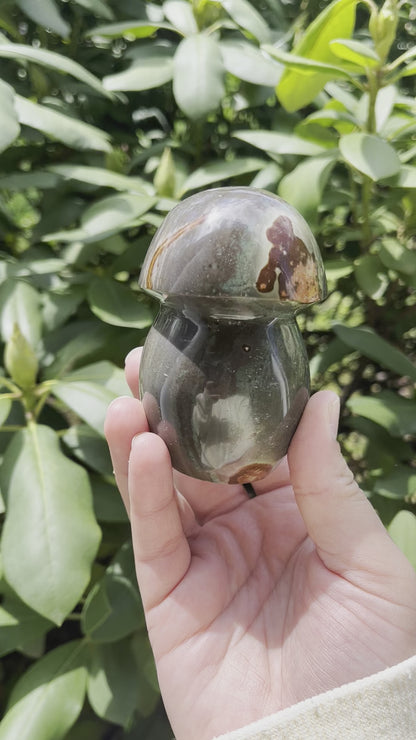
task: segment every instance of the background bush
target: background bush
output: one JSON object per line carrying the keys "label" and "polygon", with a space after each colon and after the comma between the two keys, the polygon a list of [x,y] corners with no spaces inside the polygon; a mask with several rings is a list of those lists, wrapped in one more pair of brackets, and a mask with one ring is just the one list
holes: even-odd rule
{"label": "background bush", "polygon": [[314,230],[324,255],[330,291],[327,301],[300,319],[310,357],[313,388],[331,387],[340,394],[342,403],[340,440],[351,467],[393,536],[416,567],[415,370],[416,204],[415,7],[408,3],[338,0],[331,4],[302,0],[170,0],[152,3],[135,0],[4,0],[0,8],[0,239],[0,328],[4,366],[0,383],[1,518],[2,522],[0,634],[2,673],[0,740],[40,740],[118,738],[166,739],[171,735],[161,704],[133,569],[128,523],[117,493],[102,429],[107,403],[126,390],[122,369],[125,353],[144,340],[156,307],[136,288],[140,265],[154,230],[175,202],[196,190],[220,184],[247,184],[277,192],[303,212]]}

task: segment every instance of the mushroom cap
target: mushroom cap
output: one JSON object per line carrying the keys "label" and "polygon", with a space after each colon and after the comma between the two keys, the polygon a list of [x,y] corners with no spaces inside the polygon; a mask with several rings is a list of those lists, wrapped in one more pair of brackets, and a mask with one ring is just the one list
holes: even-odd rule
{"label": "mushroom cap", "polygon": [[326,283],[323,265],[318,245],[306,221],[295,209],[280,198],[268,192],[248,187],[226,187],[203,191],[189,197],[172,209],[156,232],[148,250],[138,282],[141,288],[163,300],[173,297],[215,299],[223,302],[229,299],[255,299],[263,304],[282,304],[295,310],[301,306],[321,301],[326,297]]}

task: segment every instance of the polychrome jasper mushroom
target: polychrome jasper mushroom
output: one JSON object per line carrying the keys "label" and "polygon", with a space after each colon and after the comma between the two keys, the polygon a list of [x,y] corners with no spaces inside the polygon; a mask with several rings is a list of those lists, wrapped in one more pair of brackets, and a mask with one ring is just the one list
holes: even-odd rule
{"label": "polychrome jasper mushroom", "polygon": [[140,276],[140,287],[160,300],[160,311],[146,339],[140,367],[140,393],[151,430],[161,436],[168,446],[174,467],[187,475],[214,482],[247,484],[265,477],[285,454],[309,395],[309,371],[305,348],[295,317],[299,310],[323,299],[326,294],[325,276],[318,246],[306,222],[296,210],[281,199],[267,192],[247,187],[231,187],[208,190],[192,196],[180,203],[169,213],[152,240]]}

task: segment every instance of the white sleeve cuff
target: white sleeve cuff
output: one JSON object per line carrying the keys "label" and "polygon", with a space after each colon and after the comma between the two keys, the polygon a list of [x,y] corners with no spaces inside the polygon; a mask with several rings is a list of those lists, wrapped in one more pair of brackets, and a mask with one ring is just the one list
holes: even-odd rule
{"label": "white sleeve cuff", "polygon": [[335,740],[373,740],[380,738],[387,740],[410,740],[416,737],[416,655],[404,662],[373,675],[308,699],[238,730],[222,735],[215,740]]}

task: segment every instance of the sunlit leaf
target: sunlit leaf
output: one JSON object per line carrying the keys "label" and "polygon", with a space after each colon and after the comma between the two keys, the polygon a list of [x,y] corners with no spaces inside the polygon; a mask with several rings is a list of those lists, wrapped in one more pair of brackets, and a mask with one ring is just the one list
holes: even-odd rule
{"label": "sunlit leaf", "polygon": [[40,308],[41,297],[37,290],[28,283],[22,280],[14,280],[10,279],[0,285],[0,330],[3,341],[8,341],[12,335],[16,324],[29,343],[34,347],[38,344],[41,334],[42,320]]}
{"label": "sunlit leaf", "polygon": [[250,144],[264,151],[274,154],[284,154],[307,155],[311,156],[319,154],[326,151],[324,147],[309,141],[293,134],[285,134],[273,131],[263,130],[257,130],[253,131],[249,130],[238,130],[233,133],[234,137]]}
{"label": "sunlit leaf", "polygon": [[345,277],[352,273],[354,269],[353,263],[343,258],[340,258],[336,260],[327,260],[324,264],[326,276],[329,281],[333,280],[336,281],[341,278]]}
{"label": "sunlit leaf", "polygon": [[303,215],[306,220],[311,221],[315,220],[319,204],[330,173],[336,162],[337,157],[336,153],[330,152],[316,157],[311,157],[300,163],[286,176],[279,182],[278,192],[281,197],[292,205]]}
{"label": "sunlit leaf", "polygon": [[224,70],[220,47],[214,38],[203,33],[199,33],[181,40],[174,57],[173,91],[177,103],[183,112],[192,119],[199,119],[216,109],[225,93],[224,80]]}
{"label": "sunlit leaf", "polygon": [[100,187],[107,187],[122,191],[136,192],[142,194],[151,194],[152,186],[144,180],[138,177],[123,175],[103,168],[87,166],[80,164],[58,164],[47,167],[49,171],[66,179],[86,183]]}
{"label": "sunlit leaf", "polygon": [[[293,50],[294,56],[331,65],[332,69],[311,69],[311,74],[305,75],[304,70],[288,67],[284,72],[277,88],[277,93],[280,101],[288,111],[294,111],[313,101],[316,96],[328,81],[343,76],[340,61],[331,51],[330,42],[338,38],[347,39],[351,37],[354,28],[357,0],[335,0],[326,7],[309,26]],[[349,76],[347,71],[344,76]]]}
{"label": "sunlit leaf", "polygon": [[44,236],[43,241],[53,241],[74,242],[81,241],[87,243],[97,241],[128,228],[144,213],[148,211],[156,202],[156,197],[141,194],[123,193],[124,194],[109,196],[95,202],[83,212],[80,228],[66,231],[52,233]]}
{"label": "sunlit leaf", "polygon": [[266,21],[254,7],[251,3],[246,0],[221,0],[222,5],[233,20],[236,23],[251,34],[261,43],[268,43],[270,40],[270,29]]}
{"label": "sunlit leaf", "polygon": [[416,188],[416,166],[410,166],[402,165],[399,172],[397,177],[393,183],[395,187],[404,188],[409,188],[413,189]]}
{"label": "sunlit leaf", "polygon": [[406,247],[397,240],[391,237],[385,237],[381,242],[379,253],[380,259],[387,268],[403,273],[407,275],[411,275],[416,273],[416,252]]}
{"label": "sunlit leaf", "polygon": [[14,103],[15,101],[14,89],[0,79],[0,152],[4,151],[17,137],[20,131],[20,127]]}
{"label": "sunlit leaf", "polygon": [[101,151],[111,151],[108,134],[94,126],[65,115],[46,106],[38,104],[20,96],[16,96],[15,104],[16,110],[20,123],[32,127],[48,136],[76,149],[91,149]]}
{"label": "sunlit leaf", "polygon": [[368,45],[355,40],[345,39],[344,40],[337,39],[330,41],[330,48],[333,54],[341,59],[345,60],[365,68],[371,68],[381,65],[381,60],[375,51]]}
{"label": "sunlit leaf", "polygon": [[254,45],[239,39],[237,40],[225,40],[220,43],[221,50],[225,68],[229,72],[239,78],[253,84],[274,87],[278,82],[282,73],[283,67],[272,60]]}
{"label": "sunlit leaf", "polygon": [[27,61],[47,67],[61,73],[71,75],[103,95],[109,97],[110,95],[103,87],[100,80],[77,62],[68,57],[53,51],[22,44],[8,44],[0,43],[0,57],[11,59]]}
{"label": "sunlit leaf", "polygon": [[416,434],[416,404],[413,400],[406,399],[390,391],[383,391],[375,396],[354,396],[349,399],[347,403],[348,408],[353,412],[371,420],[383,427],[393,436],[400,436],[410,434]]}
{"label": "sunlit leaf", "polygon": [[116,91],[136,91],[145,90],[158,87],[170,81],[173,77],[174,67],[173,63],[174,47],[154,43],[150,45],[145,44],[141,47],[134,49],[133,63],[126,69],[120,72],[106,76],[103,80],[103,84],[106,89]]}
{"label": "sunlit leaf", "polygon": [[115,397],[128,394],[128,387],[125,380],[123,371],[105,360],[82,368],[62,377],[59,381],[54,384],[51,391],[59,398],[82,419],[102,436],[104,432],[104,423],[108,406]]}
{"label": "sunlit leaf", "polygon": [[176,29],[185,36],[188,36],[198,32],[198,26],[190,3],[185,0],[166,0],[163,4],[163,11],[166,18],[172,25]]}
{"label": "sunlit leaf", "polygon": [[85,643],[79,641],[72,641],[58,647],[47,654],[28,669],[16,684],[12,692],[7,711],[0,725],[0,740],[62,740],[79,715],[83,706],[86,690]]}
{"label": "sunlit leaf", "polygon": [[145,38],[153,35],[157,30],[162,29],[175,31],[175,29],[170,23],[159,22],[155,23],[150,21],[139,21],[130,20],[96,27],[88,31],[86,35],[90,37],[98,37],[115,38],[124,37],[133,39],[136,38]]}
{"label": "sunlit leaf", "polygon": [[399,158],[394,148],[387,142],[377,136],[363,133],[355,132],[341,137],[339,144],[340,152],[347,163],[365,175],[376,181],[391,177],[400,171],[401,165]]}
{"label": "sunlit leaf", "polygon": [[196,169],[184,182],[182,188],[182,194],[192,190],[204,187],[210,184],[255,171],[260,169],[266,164],[264,160],[258,159],[254,157],[241,157],[228,162],[224,161],[208,163],[205,165]]}
{"label": "sunlit leaf", "polygon": [[374,300],[381,298],[387,289],[389,282],[388,276],[380,259],[375,255],[364,255],[355,261],[354,267],[355,277],[358,285],[364,293]]}
{"label": "sunlit leaf", "polygon": [[[86,471],[65,457],[60,450],[58,438],[53,430],[48,427],[31,423],[29,427],[15,434],[6,453],[1,472],[1,486],[7,500],[7,511],[2,540],[2,557],[7,580],[22,600],[40,614],[59,625],[77,603],[90,578],[90,568],[99,544],[100,532],[93,514],[91,492]],[[25,542],[25,558],[21,557],[17,542]],[[72,578],[67,578],[69,568]]]}
{"label": "sunlit leaf", "polygon": [[16,3],[23,12],[32,20],[39,25],[48,28],[64,38],[68,38],[70,34],[70,26],[63,18],[59,12],[56,3],[52,0],[16,0]]}
{"label": "sunlit leaf", "polygon": [[5,422],[9,415],[11,409],[12,403],[11,399],[7,397],[3,397],[0,393],[0,427]]}
{"label": "sunlit leaf", "polygon": [[153,315],[147,305],[139,301],[136,295],[127,287],[110,278],[102,278],[96,278],[91,284],[88,293],[88,298],[91,309],[100,319],[112,325],[136,328],[144,328],[151,325],[153,319]]}

